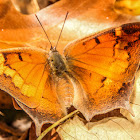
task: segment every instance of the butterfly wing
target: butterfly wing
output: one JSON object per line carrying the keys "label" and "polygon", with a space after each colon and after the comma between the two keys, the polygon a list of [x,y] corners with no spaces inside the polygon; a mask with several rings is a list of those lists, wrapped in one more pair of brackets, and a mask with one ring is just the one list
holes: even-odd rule
{"label": "butterfly wing", "polygon": [[25,105],[22,103],[17,101],[17,102],[20,106],[32,119],[35,123],[36,127],[36,132],[37,136],[39,136],[41,132],[41,128],[43,125],[44,124],[49,123],[53,123],[59,120],[67,114],[66,107],[70,107],[71,103],[72,105],[73,95],[73,89],[71,85],[68,80],[64,79],[59,79],[55,78],[55,81],[52,77],[48,76],[45,86],[45,88],[42,97],[40,101],[40,105],[38,107],[34,108],[30,108]]}
{"label": "butterfly wing", "polygon": [[36,107],[38,106],[43,93],[47,77],[48,77],[48,73],[49,73],[47,65],[47,54],[39,50],[24,48],[20,48],[22,49],[9,49],[1,50],[0,53],[0,87],[1,89],[6,91],[16,99],[20,101],[29,107]]}
{"label": "butterfly wing", "polygon": [[[104,113],[112,109],[121,107],[130,110],[129,103],[128,104],[130,94],[125,91],[131,91],[131,88],[128,90],[129,85],[132,85],[131,81],[134,77],[134,75],[139,65],[140,55],[140,23],[133,23],[131,24],[126,24],[116,28],[94,35],[72,43],[68,45],[64,51],[64,54],[66,58],[69,69],[75,79],[73,77],[72,80],[77,83],[74,98],[74,106],[81,111],[89,121],[93,116],[97,114]],[[116,101],[121,100],[118,102]]]}
{"label": "butterfly wing", "polygon": [[64,51],[65,56],[70,63],[71,61],[73,66],[74,65],[81,67],[86,69],[91,70],[105,77],[107,77],[113,80],[119,81],[123,81],[123,82],[131,80],[134,76],[133,74],[129,74],[135,72],[138,66],[140,57],[139,55],[140,29],[140,23],[136,23],[134,24],[128,24],[124,25],[121,27],[115,28],[111,30],[104,32],[97,34],[99,35],[91,36],[89,37],[70,44],[66,47],[65,52]]}

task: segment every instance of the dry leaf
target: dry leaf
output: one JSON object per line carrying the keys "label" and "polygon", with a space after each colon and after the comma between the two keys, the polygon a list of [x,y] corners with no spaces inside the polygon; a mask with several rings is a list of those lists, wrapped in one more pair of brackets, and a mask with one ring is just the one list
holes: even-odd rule
{"label": "dry leaf", "polygon": [[69,120],[59,127],[57,131],[62,140],[88,140],[92,139],[97,140],[109,140],[107,139],[114,140],[130,140],[134,139],[135,140],[139,140],[140,136],[139,132],[139,128],[134,125],[129,121],[125,119],[116,117],[111,118],[107,118],[98,122],[90,122],[85,125],[76,115],[73,120]]}
{"label": "dry leaf", "polygon": [[12,109],[13,107],[12,100],[11,96],[8,96],[10,95],[5,92],[1,90],[0,91],[0,109]]}
{"label": "dry leaf", "polygon": [[115,10],[120,13],[124,13],[132,15],[140,15],[140,1],[138,0],[116,0],[115,4],[114,5]]}
{"label": "dry leaf", "polygon": [[40,10],[37,0],[29,0],[31,1],[27,0],[19,0],[21,1],[17,0],[10,0],[12,1],[14,6],[15,6],[16,10],[17,10],[22,13],[27,14],[31,14],[36,12]]}

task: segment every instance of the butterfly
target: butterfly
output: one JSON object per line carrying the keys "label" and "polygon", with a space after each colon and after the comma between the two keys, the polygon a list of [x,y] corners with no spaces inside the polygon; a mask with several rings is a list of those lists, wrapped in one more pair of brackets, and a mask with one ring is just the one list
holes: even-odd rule
{"label": "butterfly", "polygon": [[135,74],[139,66],[140,60],[140,21],[135,23],[130,23],[124,24],[118,27],[106,30],[79,40],[74,41],[68,44],[64,49],[63,54],[60,54],[58,50],[54,47],[51,47],[49,51],[37,48],[26,48],[28,47],[4,49],[0,50],[0,88],[10,94],[16,101],[31,117],[35,121],[38,131],[39,131],[41,125],[47,122],[54,122],[61,118],[67,114],[67,109],[72,105],[81,112],[88,121],[94,116],[98,114],[104,113],[117,108],[124,108],[131,112],[132,112],[129,104],[129,100],[132,90],[132,86]]}

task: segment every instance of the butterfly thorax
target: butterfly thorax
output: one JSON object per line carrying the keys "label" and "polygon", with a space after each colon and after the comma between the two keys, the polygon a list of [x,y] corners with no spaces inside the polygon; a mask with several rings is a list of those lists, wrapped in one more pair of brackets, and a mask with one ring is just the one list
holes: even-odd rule
{"label": "butterfly thorax", "polygon": [[54,52],[54,50],[50,50],[49,55],[49,59],[48,57],[50,67],[51,73],[56,75],[57,76],[61,77],[63,74],[63,73],[67,71],[66,65],[64,59],[59,53],[59,52],[55,50]]}

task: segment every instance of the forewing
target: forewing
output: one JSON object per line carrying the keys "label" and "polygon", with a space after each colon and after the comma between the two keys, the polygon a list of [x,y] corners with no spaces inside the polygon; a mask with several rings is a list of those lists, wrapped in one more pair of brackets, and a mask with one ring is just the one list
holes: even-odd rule
{"label": "forewing", "polygon": [[38,106],[40,104],[40,100],[42,96],[45,86],[46,80],[48,76],[49,72],[48,70],[47,57],[48,57],[46,53],[40,49],[22,48],[20,48],[15,49],[10,49],[0,50],[0,87],[1,89],[6,91],[7,92],[16,99],[29,107],[33,108]]}
{"label": "forewing", "polygon": [[83,68],[87,70],[91,70],[93,73],[97,73],[105,77],[107,77],[113,80],[118,81],[127,82],[133,78],[134,74],[138,67],[140,58],[140,23],[129,23],[131,24],[126,24],[121,26],[117,28],[114,28],[105,32],[100,33],[81,40],[79,40],[68,45],[65,50],[64,54],[70,66],[70,69],[72,65]]}

